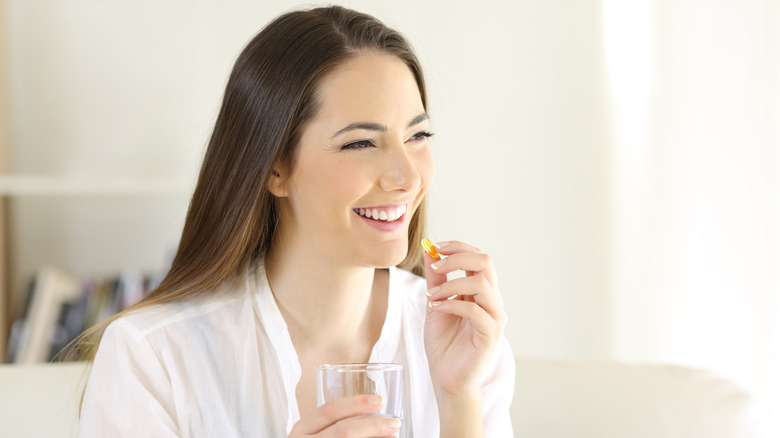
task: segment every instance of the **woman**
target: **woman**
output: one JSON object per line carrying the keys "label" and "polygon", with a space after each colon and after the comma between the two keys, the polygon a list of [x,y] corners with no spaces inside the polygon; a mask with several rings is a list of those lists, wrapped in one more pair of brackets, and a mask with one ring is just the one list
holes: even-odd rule
{"label": "woman", "polygon": [[[190,206],[177,255],[165,280],[144,301],[93,330],[100,344],[86,353],[94,362],[82,404],[81,436],[210,436],[369,437],[397,435],[425,437],[511,437],[510,406],[515,364],[502,332],[505,318],[490,258],[469,245],[454,241],[440,243],[441,261],[423,255],[419,247],[424,221],[424,197],[433,177],[424,82],[419,63],[402,36],[371,17],[339,6],[287,13],[273,21],[250,42],[235,63]],[[318,363],[391,362],[404,363],[408,388],[404,421],[362,415],[378,410],[377,400],[367,395],[343,398],[316,408],[315,370]],[[467,276],[447,282],[447,273],[466,270]]]}

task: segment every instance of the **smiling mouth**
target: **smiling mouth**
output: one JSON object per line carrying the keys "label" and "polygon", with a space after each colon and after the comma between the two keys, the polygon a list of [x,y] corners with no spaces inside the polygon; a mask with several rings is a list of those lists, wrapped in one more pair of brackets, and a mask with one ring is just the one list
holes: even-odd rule
{"label": "smiling mouth", "polygon": [[396,208],[357,208],[352,210],[359,215],[374,220],[388,222],[395,222],[403,217],[407,210],[407,205],[405,204]]}

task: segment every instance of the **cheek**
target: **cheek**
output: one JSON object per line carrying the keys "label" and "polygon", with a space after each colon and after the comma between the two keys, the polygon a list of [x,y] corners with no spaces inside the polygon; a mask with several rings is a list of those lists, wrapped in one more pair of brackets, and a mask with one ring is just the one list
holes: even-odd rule
{"label": "cheek", "polygon": [[321,217],[338,217],[346,205],[350,204],[359,194],[360,168],[342,160],[331,160],[322,157],[318,157],[305,163],[300,163],[298,175],[298,203],[301,209],[309,210],[316,209],[322,216],[317,220],[324,221]]}
{"label": "cheek", "polygon": [[328,190],[332,193],[333,197],[346,201],[351,202],[365,192],[366,186],[371,184],[370,177],[371,167],[359,162],[355,162],[350,160],[334,160],[331,162],[321,162],[319,166],[327,169],[324,176],[320,181],[323,186],[323,190]]}

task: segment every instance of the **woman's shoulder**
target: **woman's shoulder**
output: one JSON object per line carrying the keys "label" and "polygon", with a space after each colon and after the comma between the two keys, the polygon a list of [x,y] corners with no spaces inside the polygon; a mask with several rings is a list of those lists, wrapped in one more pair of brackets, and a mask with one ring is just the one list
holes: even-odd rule
{"label": "woman's shoulder", "polygon": [[179,327],[183,327],[203,325],[206,321],[215,319],[222,321],[229,320],[228,314],[235,312],[237,306],[243,306],[247,295],[246,290],[239,281],[235,281],[223,285],[213,290],[196,295],[166,302],[143,306],[130,310],[111,323],[108,327],[117,326],[113,329],[136,330],[144,336]]}

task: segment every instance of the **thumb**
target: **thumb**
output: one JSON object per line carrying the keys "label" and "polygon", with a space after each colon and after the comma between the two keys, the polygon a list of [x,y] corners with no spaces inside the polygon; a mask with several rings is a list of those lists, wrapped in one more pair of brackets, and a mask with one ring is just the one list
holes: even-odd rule
{"label": "thumb", "polygon": [[435,271],[430,265],[436,261],[440,260],[440,257],[433,258],[429,256],[426,252],[424,252],[425,278],[426,276],[427,289],[429,290],[446,282],[447,278],[446,274],[440,274]]}

